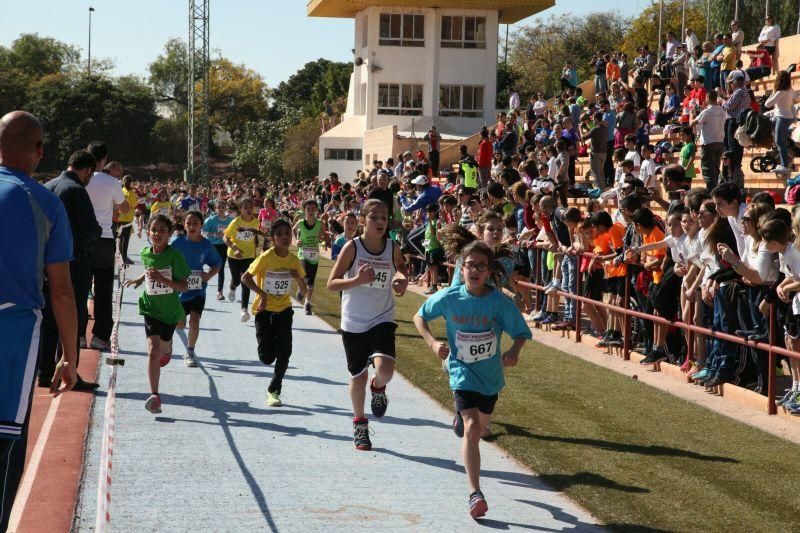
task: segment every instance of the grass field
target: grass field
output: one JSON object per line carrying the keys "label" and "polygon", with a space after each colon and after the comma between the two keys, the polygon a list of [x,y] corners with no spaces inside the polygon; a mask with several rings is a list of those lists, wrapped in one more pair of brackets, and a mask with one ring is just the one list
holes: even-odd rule
{"label": "grass field", "polygon": [[[532,341],[523,351],[519,365],[506,372],[507,385],[500,398],[492,424],[495,442],[540,475],[541,480],[562,491],[614,530],[647,531],[798,531],[800,520],[800,447],[605,369]],[[411,320],[424,298],[411,292],[397,300],[397,323],[398,371],[447,408],[452,409],[452,397],[439,361],[420,338]],[[340,300],[338,294],[323,289],[314,293],[315,311],[335,328],[339,325]],[[322,260],[318,276],[321,288],[330,273],[331,261]],[[444,339],[443,321],[432,323],[434,333]]]}

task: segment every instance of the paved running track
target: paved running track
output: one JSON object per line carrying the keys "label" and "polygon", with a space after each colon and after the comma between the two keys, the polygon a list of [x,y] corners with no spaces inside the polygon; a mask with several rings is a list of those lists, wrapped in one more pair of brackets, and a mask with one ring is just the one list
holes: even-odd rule
{"label": "paved running track", "polygon": [[[482,443],[482,486],[491,510],[478,524],[467,516],[467,488],[458,439],[451,430],[452,415],[398,375],[388,387],[390,406],[382,421],[370,421],[374,450],[364,453],[353,449],[346,366],[339,335],[318,317],[307,317],[297,307],[294,319],[294,351],[283,389],[283,408],[267,408],[264,395],[273,370],[257,360],[254,323],[239,323],[239,303],[216,302],[213,279],[197,351],[201,366],[189,369],[183,366],[184,341],[176,335],[174,360],[162,372],[163,414],[151,415],[142,406],[148,394],[144,329],[136,307],[137,290],[126,289],[121,318],[120,347],[127,364],[119,368],[111,511],[112,531],[351,531],[369,528],[398,531],[458,531],[486,529],[556,531],[599,531],[593,518],[508,458],[498,447]],[[105,395],[99,392],[94,406],[75,526],[76,531],[94,530],[97,486]],[[106,387],[109,367],[104,364],[99,382]],[[138,263],[129,270],[132,277],[142,271]],[[141,243],[134,239],[130,248],[136,251]]]}

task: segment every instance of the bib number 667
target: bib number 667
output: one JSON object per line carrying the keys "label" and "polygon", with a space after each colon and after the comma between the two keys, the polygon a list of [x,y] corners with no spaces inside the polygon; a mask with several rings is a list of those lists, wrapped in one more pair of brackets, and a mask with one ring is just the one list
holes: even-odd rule
{"label": "bib number 667", "polygon": [[469,350],[471,356],[484,355],[489,353],[494,343],[492,342],[486,342],[488,343],[471,344]]}

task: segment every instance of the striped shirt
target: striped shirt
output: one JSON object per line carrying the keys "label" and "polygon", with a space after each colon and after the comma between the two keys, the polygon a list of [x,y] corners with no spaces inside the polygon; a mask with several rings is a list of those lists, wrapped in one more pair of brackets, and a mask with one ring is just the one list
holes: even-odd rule
{"label": "striped shirt", "polygon": [[746,89],[740,87],[734,91],[725,103],[723,103],[722,108],[726,110],[727,116],[729,118],[738,119],[741,114],[750,108],[750,96]]}

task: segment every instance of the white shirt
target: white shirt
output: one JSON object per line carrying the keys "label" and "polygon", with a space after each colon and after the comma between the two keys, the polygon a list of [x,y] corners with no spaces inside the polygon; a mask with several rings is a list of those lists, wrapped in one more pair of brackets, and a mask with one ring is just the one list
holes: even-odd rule
{"label": "white shirt", "polygon": [[699,143],[701,146],[724,141],[726,113],[724,109],[718,105],[710,105],[699,114],[696,119],[700,127]]}
{"label": "white shirt", "polygon": [[[627,152],[625,159],[633,162],[635,168],[630,172],[635,178],[639,178],[642,163],[642,159],[640,154],[637,151],[634,150]],[[639,167],[639,170],[636,168]]]}
{"label": "white shirt", "polygon": [[774,114],[776,117],[787,118],[794,118],[794,112],[793,107],[796,91],[789,89],[791,90],[783,90],[774,92],[765,102],[765,107],[775,107]]}
{"label": "white shirt", "polygon": [[739,53],[741,50],[743,45],[744,39],[744,31],[740,29],[734,32],[733,32],[731,37],[733,46]]}
{"label": "white shirt", "polygon": [[[796,281],[800,281],[800,250],[794,247],[793,243],[789,243],[785,251],[779,255],[780,259],[780,271],[792,278]],[[796,292],[792,302],[792,308],[793,314],[800,314],[800,291]]]}
{"label": "white shirt", "polygon": [[700,263],[706,267],[703,276],[702,284],[706,284],[710,277],[712,275],[720,268],[716,258],[716,254],[711,252],[706,244],[707,231],[701,228],[700,233],[700,238],[702,245],[702,249],[699,256]]}
{"label": "white shirt", "polygon": [[534,113],[538,116],[543,116],[546,111],[548,106],[547,101],[543,100],[538,100],[533,104],[533,109]]}
{"label": "white shirt", "polygon": [[683,234],[678,237],[675,237],[671,235],[665,236],[664,241],[670,250],[673,261],[677,264],[686,264],[686,247],[687,235]]}
{"label": "white shirt", "polygon": [[520,105],[520,98],[518,94],[519,93],[514,92],[510,95],[509,104],[509,108],[512,109],[517,109]]}
{"label": "white shirt", "polygon": [[680,43],[677,39],[673,38],[673,39],[667,41],[666,46],[666,57],[670,59],[674,57],[676,48]]}
{"label": "white shirt", "polygon": [[761,31],[759,35],[758,42],[763,43],[767,46],[776,46],[776,41],[781,37],[780,27],[776,26],[764,26]]}
{"label": "white shirt", "polygon": [[683,246],[683,252],[685,256],[685,260],[687,264],[692,263],[699,267],[703,265],[699,261],[703,246],[703,241],[700,236],[699,231],[692,239],[687,233]]}
{"label": "white shirt", "polygon": [[743,201],[739,207],[738,216],[731,216],[727,217],[729,223],[736,239],[739,257],[741,258],[745,252],[745,241],[741,226],[741,220],[743,217],[746,210],[747,206]]}
{"label": "white shirt", "polygon": [[655,174],[656,170],[656,162],[652,159],[642,159],[639,175],[639,179],[643,182],[645,188],[657,188],[658,185]]}
{"label": "white shirt", "polygon": [[699,45],[699,40],[696,34],[692,32],[692,34],[686,37],[684,42],[688,53],[693,54],[695,47]]}
{"label": "white shirt", "polygon": [[779,265],[775,254],[770,253],[765,242],[761,241],[755,251],[753,249],[753,237],[749,236],[744,236],[745,248],[745,252],[741,258],[742,263],[757,271],[759,275],[764,283],[771,283],[776,280],[778,273]]}
{"label": "white shirt", "polygon": [[113,239],[113,234],[112,230],[114,206],[123,203],[125,199],[120,181],[112,176],[103,172],[95,172],[86,188],[93,206],[96,218],[102,229],[102,233],[101,238]]}

